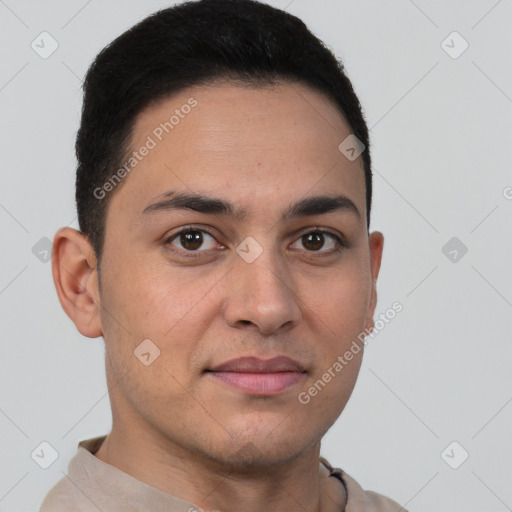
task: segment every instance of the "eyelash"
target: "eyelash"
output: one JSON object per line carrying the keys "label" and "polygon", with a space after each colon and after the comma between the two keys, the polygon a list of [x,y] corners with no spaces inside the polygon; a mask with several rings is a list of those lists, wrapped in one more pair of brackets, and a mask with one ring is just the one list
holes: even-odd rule
{"label": "eyelash", "polygon": [[[326,234],[333,238],[336,244],[336,248],[326,253],[319,251],[305,251],[313,254],[317,253],[327,255],[338,254],[348,246],[340,236],[328,230],[323,229],[319,227],[312,227],[311,229],[300,234],[300,236],[296,239],[298,240],[306,235],[319,233],[322,234]],[[168,245],[182,234],[192,232],[205,232],[215,239],[214,234],[209,230],[202,227],[197,227],[193,225],[189,225],[165,240],[165,245]],[[170,249],[183,256],[191,258],[200,257],[201,253],[208,252],[203,250],[190,251],[178,250],[175,248]]]}

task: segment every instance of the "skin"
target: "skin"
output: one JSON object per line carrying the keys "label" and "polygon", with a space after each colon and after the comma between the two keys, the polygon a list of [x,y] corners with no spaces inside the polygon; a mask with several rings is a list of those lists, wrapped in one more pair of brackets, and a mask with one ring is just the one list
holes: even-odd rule
{"label": "skin", "polygon": [[[365,328],[371,331],[377,298],[376,288],[383,248],[383,233],[367,231],[364,176],[361,157],[349,162],[337,147],[352,132],[341,114],[324,95],[298,83],[251,88],[232,83],[197,86],[152,105],[138,116],[132,139],[133,150],[139,148],[156,127],[192,96],[199,103],[137,166],[113,192],[107,214],[104,250],[101,261],[101,294],[99,288],[96,256],[86,236],[71,228],[60,229],[54,237],[53,275],[60,302],[80,333],[88,337],[104,336],[106,351],[106,370],[113,415],[113,429],[95,456],[153,487],[211,510],[254,512],[292,510],[323,512],[345,509],[344,487],[319,464],[320,440],[343,411],[355,385],[363,355],[362,349],[306,406],[296,396],[318,380]],[[268,358],[282,354],[301,362],[308,373],[299,384],[274,396],[253,396],[211,378],[204,370],[245,354]],[[169,190],[199,193],[224,199],[250,212],[244,220],[184,210],[140,215],[144,208]],[[362,215],[344,211],[280,221],[281,211],[294,201],[319,194],[348,196]],[[176,239],[165,241],[191,223],[212,230],[213,237],[203,232],[203,244],[194,249]],[[349,244],[338,253],[331,252],[336,243],[327,233],[318,247],[302,235],[314,226],[342,234]],[[147,367],[134,356],[134,349],[147,337],[160,349],[160,356]],[[234,250],[249,235],[264,249],[255,262],[247,263]],[[193,252],[197,258],[183,256]]]}

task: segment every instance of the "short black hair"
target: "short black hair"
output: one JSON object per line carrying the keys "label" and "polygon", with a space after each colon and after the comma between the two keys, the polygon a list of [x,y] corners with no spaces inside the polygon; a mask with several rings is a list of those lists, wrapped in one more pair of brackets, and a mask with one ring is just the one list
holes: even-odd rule
{"label": "short black hair", "polygon": [[326,95],[342,113],[353,133],[365,146],[362,157],[365,176],[367,221],[369,229],[372,192],[372,175],[368,130],[360,103],[341,62],[306,26],[300,19],[282,10],[255,0],[200,0],[185,2],[156,12],[141,21],[115,39],[98,54],[88,70],[83,84],[84,98],[80,125],[75,146],[78,163],[76,175],[76,198],[79,226],[93,246],[99,264],[104,243],[106,214],[110,198],[115,191],[101,196],[97,193],[123,163],[129,153],[132,132],[138,115],[149,105],[192,86],[211,83],[220,80],[231,80],[249,85],[269,85],[280,81],[305,84]]}

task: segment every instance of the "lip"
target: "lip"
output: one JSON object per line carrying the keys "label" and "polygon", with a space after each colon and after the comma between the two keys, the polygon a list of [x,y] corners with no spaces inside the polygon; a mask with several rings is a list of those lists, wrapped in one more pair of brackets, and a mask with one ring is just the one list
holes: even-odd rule
{"label": "lip", "polygon": [[220,372],[260,373],[294,372],[304,372],[304,369],[302,365],[296,361],[286,356],[278,356],[273,358],[264,360],[257,357],[242,357],[230,360],[214,367],[207,371]]}
{"label": "lip", "polygon": [[260,396],[270,396],[279,394],[301,382],[305,378],[306,373],[302,365],[298,362],[285,356],[279,356],[265,360],[255,357],[243,357],[231,360],[207,370],[208,374],[214,379],[251,395]]}

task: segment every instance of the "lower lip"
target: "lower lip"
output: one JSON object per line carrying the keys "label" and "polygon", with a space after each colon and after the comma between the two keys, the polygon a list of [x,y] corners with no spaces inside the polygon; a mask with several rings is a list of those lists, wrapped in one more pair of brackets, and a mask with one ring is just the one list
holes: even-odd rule
{"label": "lower lip", "polygon": [[291,372],[263,373],[220,372],[208,372],[212,377],[240,390],[252,395],[265,396],[276,395],[299,383],[304,379],[306,374],[297,372],[289,371]]}

